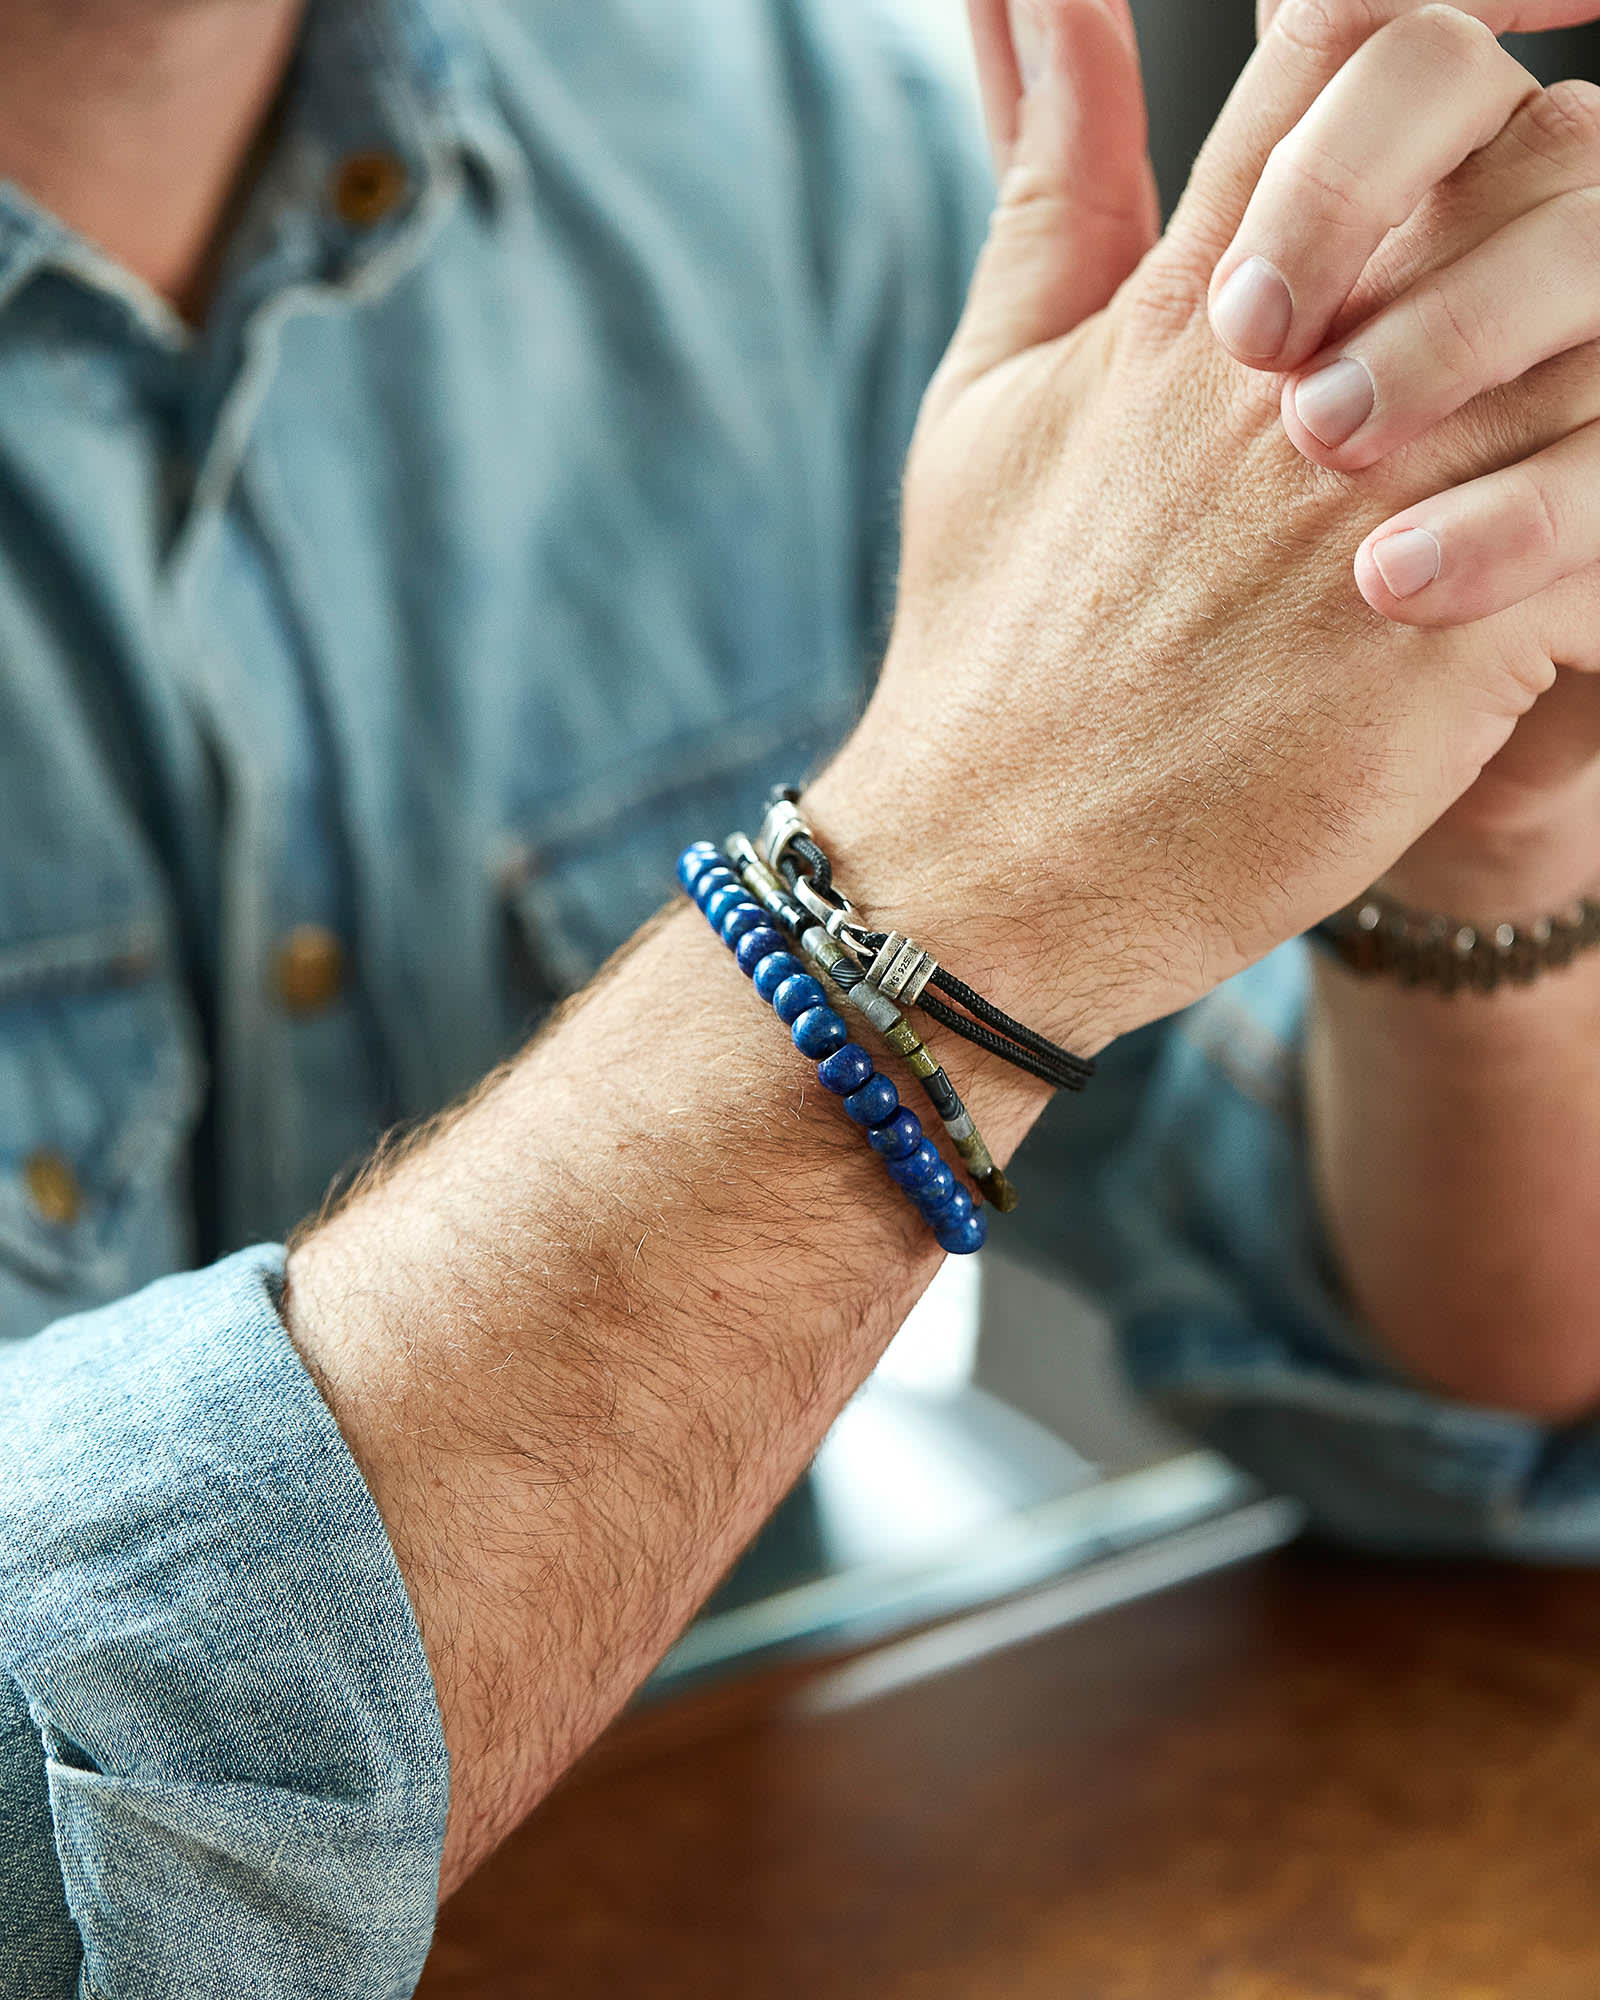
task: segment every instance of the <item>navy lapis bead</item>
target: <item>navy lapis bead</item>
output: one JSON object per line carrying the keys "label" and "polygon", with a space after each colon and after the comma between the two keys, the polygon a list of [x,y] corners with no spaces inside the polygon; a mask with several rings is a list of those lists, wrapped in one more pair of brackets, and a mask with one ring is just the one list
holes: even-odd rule
{"label": "navy lapis bead", "polygon": [[749,901],[747,893],[739,883],[734,882],[719,887],[711,894],[704,906],[704,913],[713,928],[719,931],[724,918],[733,910]]}
{"label": "navy lapis bead", "polygon": [[692,890],[698,878],[709,867],[715,865],[719,859],[719,852],[711,842],[697,842],[683,852],[677,864],[677,879],[686,890]]}
{"label": "navy lapis bead", "polygon": [[874,1079],[875,1073],[873,1062],[867,1051],[854,1042],[847,1043],[819,1064],[817,1075],[825,1089],[848,1100]]}
{"label": "navy lapis bead", "polygon": [[791,1026],[791,1037],[799,1053],[819,1062],[842,1048],[848,1040],[848,1031],[841,1016],[830,1007],[820,1006],[808,1009]]}
{"label": "navy lapis bead", "polygon": [[874,1151],[888,1161],[903,1159],[914,1153],[923,1140],[923,1129],[917,1115],[903,1108],[892,1119],[868,1131],[868,1139]]}
{"label": "navy lapis bead", "polygon": [[779,1019],[787,1026],[792,1027],[805,1012],[827,1005],[827,994],[818,980],[808,974],[801,973],[784,981],[773,994],[772,1006]]}
{"label": "navy lapis bead", "polygon": [[805,975],[804,962],[785,949],[773,951],[771,955],[761,960],[751,976],[754,987],[763,1000],[771,1004],[782,985],[789,979]]}
{"label": "navy lapis bead", "polygon": [[935,1239],[943,1250],[952,1255],[972,1255],[982,1248],[987,1239],[988,1228],[986,1213],[976,1209],[973,1214],[960,1222],[935,1230]]}
{"label": "navy lapis bead", "polygon": [[932,1143],[924,1139],[913,1153],[903,1158],[889,1161],[888,1168],[889,1177],[913,1196],[931,1181],[942,1162],[940,1154]]}
{"label": "navy lapis bead", "polygon": [[748,976],[753,976],[763,961],[783,952],[787,943],[786,937],[764,920],[761,925],[748,930],[738,939],[735,951],[736,960],[741,970]]}
{"label": "navy lapis bead", "polygon": [[747,900],[729,910],[718,929],[723,942],[731,949],[735,948],[744,935],[767,926],[767,915],[755,902]]}
{"label": "navy lapis bead", "polygon": [[914,1198],[917,1206],[927,1219],[932,1220],[932,1212],[941,1209],[949,1200],[956,1188],[955,1176],[949,1165],[942,1161],[931,1178],[916,1190]]}
{"label": "navy lapis bead", "polygon": [[870,1128],[882,1125],[894,1118],[900,1107],[898,1093],[893,1083],[886,1077],[875,1075],[862,1087],[845,1099],[844,1109],[851,1120],[859,1125]]}
{"label": "navy lapis bead", "polygon": [[714,865],[705,869],[696,879],[691,894],[692,899],[703,912],[708,910],[711,898],[725,888],[740,886],[733,872],[725,866]]}
{"label": "navy lapis bead", "polygon": [[917,1204],[920,1213],[935,1231],[964,1221],[977,1211],[971,1192],[964,1186],[956,1182],[949,1196],[943,1203],[935,1204],[918,1197]]}

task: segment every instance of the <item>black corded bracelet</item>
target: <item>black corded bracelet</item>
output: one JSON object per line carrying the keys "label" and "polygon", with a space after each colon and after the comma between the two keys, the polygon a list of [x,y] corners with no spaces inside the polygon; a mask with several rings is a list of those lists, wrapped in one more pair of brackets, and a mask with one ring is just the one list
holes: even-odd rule
{"label": "black corded bracelet", "polygon": [[[1095,1062],[1074,1055],[1011,1017],[955,976],[905,934],[870,929],[834,882],[831,861],[798,809],[799,790],[786,786],[775,789],[756,845],[764,858],[857,965],[867,983],[903,1008],[917,1007],[946,1029],[1056,1089],[1081,1092],[1096,1073]],[[932,995],[942,993],[955,1007]]]}

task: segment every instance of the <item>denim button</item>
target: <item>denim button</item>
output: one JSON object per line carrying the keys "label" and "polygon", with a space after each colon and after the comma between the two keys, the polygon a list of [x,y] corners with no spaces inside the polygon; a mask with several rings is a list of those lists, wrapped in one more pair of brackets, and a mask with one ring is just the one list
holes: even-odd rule
{"label": "denim button", "polygon": [[342,221],[354,228],[371,228],[391,214],[399,205],[408,190],[409,178],[405,165],[390,153],[374,151],[354,154],[343,161],[335,173],[331,189],[333,206]]}
{"label": "denim button", "polygon": [[44,1222],[60,1228],[70,1227],[78,1220],[83,1208],[83,1195],[79,1178],[70,1163],[61,1154],[41,1149],[29,1155],[22,1166],[22,1178],[32,1207]]}
{"label": "denim button", "polygon": [[278,998],[286,1011],[296,1015],[308,1015],[325,1009],[339,997],[345,984],[345,953],[338,936],[321,925],[302,925],[291,931],[281,941],[274,956],[273,981]]}

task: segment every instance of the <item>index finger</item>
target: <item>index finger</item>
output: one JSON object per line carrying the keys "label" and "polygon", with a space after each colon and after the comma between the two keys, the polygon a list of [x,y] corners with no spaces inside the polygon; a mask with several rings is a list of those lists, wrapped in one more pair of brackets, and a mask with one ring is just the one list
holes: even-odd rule
{"label": "index finger", "polygon": [[[1420,11],[1434,0],[1281,0],[1251,61],[1241,75],[1200,155],[1167,236],[1168,247],[1209,277],[1236,233],[1274,147],[1295,127],[1351,56],[1386,23]],[[1600,18],[1600,0],[1462,0],[1457,9],[1499,34],[1550,29]]]}
{"label": "index finger", "polygon": [[1487,26],[1451,6],[1428,6],[1381,29],[1354,54],[1291,133],[1274,148],[1237,235],[1212,275],[1212,329],[1236,357],[1251,366],[1292,369],[1322,345],[1337,314],[1387,234],[1409,218],[1425,196],[1502,131],[1517,109],[1540,89],[1535,78],[1508,53]]}

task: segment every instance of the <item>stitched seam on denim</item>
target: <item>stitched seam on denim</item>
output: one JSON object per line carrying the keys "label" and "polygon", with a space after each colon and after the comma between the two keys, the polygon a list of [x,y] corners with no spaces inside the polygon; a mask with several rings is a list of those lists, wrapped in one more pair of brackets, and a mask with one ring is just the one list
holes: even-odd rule
{"label": "stitched seam on denim", "polygon": [[[101,1147],[92,1176],[98,1199],[69,1236],[60,1234],[38,1218],[18,1178],[0,1176],[0,1255],[7,1267],[32,1283],[55,1287],[63,1282],[98,1293],[126,1289],[129,1207],[171,1171],[177,1143],[188,1128],[204,1091],[204,1068],[181,1019],[169,1019],[165,995],[155,994],[154,1069],[132,1092],[119,1083],[106,1091],[110,1136]],[[119,989],[117,978],[104,975],[99,977],[61,980],[28,996],[58,1000]],[[132,1005],[149,1006],[148,983],[157,965],[153,957],[150,970],[131,974],[124,983]],[[151,939],[159,935],[154,926],[143,927]],[[4,1032],[4,1012],[0,1008],[0,1033]]]}
{"label": "stitched seam on denim", "polygon": [[153,976],[158,967],[162,933],[154,922],[137,922],[0,947],[0,1005],[58,992],[109,985],[141,983]]}
{"label": "stitched seam on denim", "polygon": [[[88,1983],[85,1967],[87,1963],[87,1940],[67,1886],[66,1871],[54,1809],[54,1798],[52,1790],[49,1795],[51,1820],[51,1839],[56,1851],[57,1865],[61,1875],[62,1894],[74,1927],[78,1933],[81,1956],[78,1990],[81,2000],[107,2000]],[[0,1646],[0,1670],[11,1683],[30,1719],[48,1772],[51,1761],[45,1728],[36,1705],[15,1670],[14,1655],[9,1647]]]}

